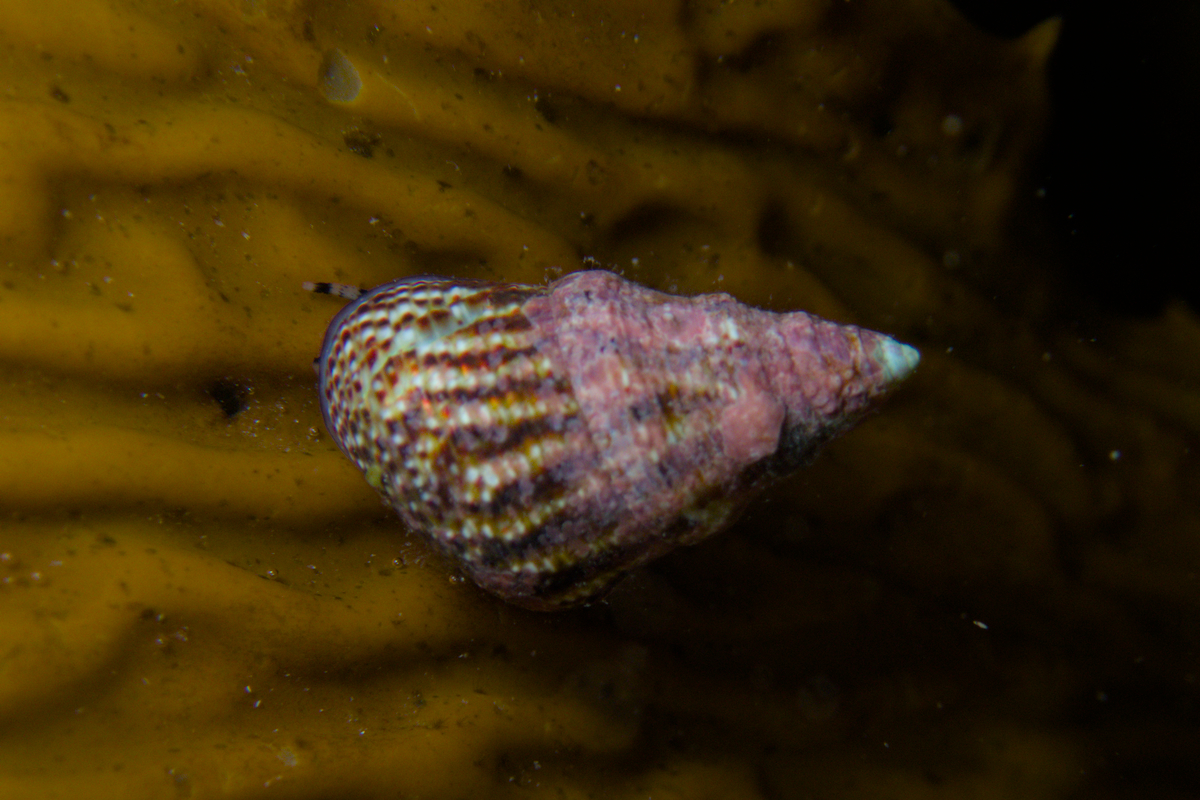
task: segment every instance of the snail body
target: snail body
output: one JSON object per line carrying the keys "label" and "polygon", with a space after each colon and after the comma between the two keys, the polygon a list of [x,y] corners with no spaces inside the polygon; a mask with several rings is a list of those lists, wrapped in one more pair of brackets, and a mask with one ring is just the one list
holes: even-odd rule
{"label": "snail body", "polygon": [[585,270],[543,287],[423,276],[398,280],[373,289],[347,304],[330,324],[317,365],[323,418],[334,439],[409,526],[425,533],[483,589],[526,608],[549,611],[602,597],[626,572],[682,544],[695,543],[726,527],[756,491],[811,459],[821,444],[846,429],[917,365],[918,351],[873,331],[829,322],[801,312],[779,314],[751,308],[722,293],[682,298],[651,290],[607,272]]}

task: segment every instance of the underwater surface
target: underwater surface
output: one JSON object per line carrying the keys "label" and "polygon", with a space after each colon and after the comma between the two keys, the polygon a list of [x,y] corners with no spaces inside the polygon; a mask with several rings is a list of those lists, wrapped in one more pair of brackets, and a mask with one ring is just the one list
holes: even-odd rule
{"label": "underwater surface", "polygon": [[[1200,688],[1200,319],[1182,303],[1140,320],[1100,311],[1080,316],[1058,279],[1034,164],[1050,110],[1045,69],[1060,29],[1052,20],[1008,40],[982,33],[943,2],[426,2],[273,0],[7,0],[0,8],[0,798],[286,797],[291,798],[910,798],[1191,797],[1200,783]],[[637,571],[600,604],[552,615],[520,610],[480,592],[387,508],[323,428],[311,364],[340,300],[303,291],[305,280],[369,286],[420,272],[540,284],[580,268],[607,268],[653,288],[684,294],[720,291],[773,311],[800,309],[885,332],[922,349],[920,369],[882,410],[754,504],[730,531]]]}

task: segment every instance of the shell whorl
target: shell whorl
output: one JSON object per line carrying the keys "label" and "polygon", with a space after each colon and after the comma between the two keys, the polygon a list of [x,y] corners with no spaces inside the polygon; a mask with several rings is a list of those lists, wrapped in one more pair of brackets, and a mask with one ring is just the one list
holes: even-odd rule
{"label": "shell whorl", "polygon": [[541,610],[568,606],[600,596],[630,568],[724,528],[754,489],[810,458],[818,444],[843,429],[916,362],[915,351],[871,331],[829,323],[802,313],[778,315],[744,306],[724,294],[685,298],[663,295],[604,272],[580,272],[544,287],[438,278],[407,278],[368,291],[341,310],[329,327],[318,365],[322,411],[335,440],[409,525],[426,533],[482,587],[520,605]]}

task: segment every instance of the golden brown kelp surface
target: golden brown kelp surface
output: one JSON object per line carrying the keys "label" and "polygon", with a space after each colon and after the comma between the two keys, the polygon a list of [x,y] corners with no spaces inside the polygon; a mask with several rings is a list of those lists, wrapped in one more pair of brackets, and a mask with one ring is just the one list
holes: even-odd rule
{"label": "golden brown kelp surface", "polygon": [[[1196,776],[1198,647],[1200,324],[1180,308],[1149,324],[1100,319],[1083,332],[1054,317],[1052,284],[1008,223],[1030,194],[1023,170],[1040,136],[1052,25],[1007,44],[980,35],[939,2],[332,3],[240,0],[8,0],[0,13],[0,797],[1018,797],[1183,795]],[[338,302],[301,291],[304,279],[370,285],[421,271],[535,283],[585,265],[610,266],[647,285],[680,292],[728,290],[746,302],[868,325],[923,346],[921,371],[885,410],[755,507],[730,533],[641,571],[601,606],[547,617],[509,607],[476,591],[390,514],[322,429],[310,364]]]}

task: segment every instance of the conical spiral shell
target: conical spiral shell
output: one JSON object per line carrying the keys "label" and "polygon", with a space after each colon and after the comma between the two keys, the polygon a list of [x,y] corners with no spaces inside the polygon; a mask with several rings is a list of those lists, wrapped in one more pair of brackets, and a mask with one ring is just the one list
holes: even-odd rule
{"label": "conical spiral shell", "polygon": [[322,410],[332,436],[408,525],[429,535],[478,585],[517,605],[546,610],[586,602],[605,593],[626,571],[685,543],[694,543],[725,527],[755,490],[809,460],[821,443],[844,430],[917,365],[917,351],[872,331],[828,322],[803,313],[777,314],[744,306],[725,294],[680,298],[650,290],[603,271],[579,272],[543,287],[427,277],[398,280],[365,293],[345,307],[331,323],[318,364]]}

